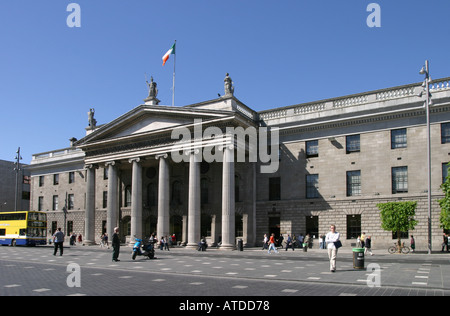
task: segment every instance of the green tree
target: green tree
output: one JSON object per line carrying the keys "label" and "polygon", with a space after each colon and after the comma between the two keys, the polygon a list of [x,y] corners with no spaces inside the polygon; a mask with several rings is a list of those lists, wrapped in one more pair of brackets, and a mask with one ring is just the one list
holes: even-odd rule
{"label": "green tree", "polygon": [[414,218],[417,205],[417,201],[404,201],[402,202],[395,202],[381,203],[377,204],[378,209],[380,210],[381,224],[382,229],[386,231],[397,232],[398,241],[397,245],[399,254],[401,251],[401,232],[405,232],[414,229],[418,222]]}
{"label": "green tree", "polygon": [[450,177],[448,176],[447,175],[446,181],[441,185],[441,189],[442,189],[445,195],[444,198],[438,201],[441,208],[440,219],[440,227],[446,229],[450,229]]}

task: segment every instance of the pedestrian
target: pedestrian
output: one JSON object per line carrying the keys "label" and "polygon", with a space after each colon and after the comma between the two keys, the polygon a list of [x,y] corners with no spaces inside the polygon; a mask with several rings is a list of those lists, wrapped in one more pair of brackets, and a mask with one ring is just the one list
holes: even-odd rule
{"label": "pedestrian", "polygon": [[285,249],[287,252],[288,248],[292,248],[293,252],[294,250],[293,243],[291,238],[289,234],[288,235],[286,242],[286,247]]}
{"label": "pedestrian", "polygon": [[76,246],[77,234],[76,235],[73,231],[70,235],[70,245],[72,246]]}
{"label": "pedestrian", "polygon": [[78,236],[78,243],[81,244],[82,244],[82,236],[81,232]]}
{"label": "pedestrian", "polygon": [[441,252],[444,252],[444,248],[446,248],[447,252],[449,251],[448,248],[448,235],[444,233],[443,235],[443,239],[442,248]]}
{"label": "pedestrian", "polygon": [[361,248],[361,238],[359,234],[357,237],[357,248]]}
{"label": "pedestrian", "polygon": [[298,240],[300,248],[303,248],[304,238],[303,234],[300,234]]}
{"label": "pedestrian", "polygon": [[304,239],[304,247],[307,248],[311,248],[309,247],[310,243],[310,235],[308,234],[307,233]]}
{"label": "pedestrian", "polygon": [[327,233],[325,241],[326,241],[327,245],[328,254],[330,262],[330,271],[334,273],[336,270],[336,259],[339,246],[340,242],[340,234],[336,231],[336,227],[334,224],[330,226],[330,231],[331,232]]}
{"label": "pedestrian", "polygon": [[108,250],[109,248],[108,239],[108,235],[106,232],[104,235],[104,243],[106,246]]}
{"label": "pedestrian", "polygon": [[165,237],[164,250],[168,249],[166,250],[169,251],[170,251],[169,246],[169,237],[167,236]]}
{"label": "pedestrian", "polygon": [[63,247],[64,237],[65,237],[63,232],[62,234],[61,228],[58,228],[56,232],[55,232],[53,236],[54,248],[54,252],[53,254],[55,257],[58,249],[59,247],[60,252],[60,256],[64,255],[63,254]]}
{"label": "pedestrian", "polygon": [[411,246],[412,252],[415,252],[415,240],[413,235],[411,235]]}
{"label": "pedestrian", "polygon": [[264,234],[263,242],[263,246],[262,250],[264,250],[268,249],[268,245],[269,237],[268,239],[267,234]]}
{"label": "pedestrian", "polygon": [[112,261],[117,262],[121,261],[118,259],[120,251],[120,241],[118,233],[119,233],[119,228],[115,226],[112,241],[113,252],[112,257]]}
{"label": "pedestrian", "polygon": [[371,256],[373,256],[373,254],[371,250],[371,237],[370,235],[366,238],[365,243],[365,250],[364,254],[369,253],[370,253]]}
{"label": "pedestrian", "polygon": [[275,242],[275,235],[276,234],[272,233],[269,240],[269,246],[268,253],[271,254],[271,249],[273,249],[275,253],[278,253],[278,250],[276,249]]}
{"label": "pedestrian", "polygon": [[361,244],[361,248],[365,248],[365,242],[366,236],[365,238],[365,233],[364,231],[360,237]]}

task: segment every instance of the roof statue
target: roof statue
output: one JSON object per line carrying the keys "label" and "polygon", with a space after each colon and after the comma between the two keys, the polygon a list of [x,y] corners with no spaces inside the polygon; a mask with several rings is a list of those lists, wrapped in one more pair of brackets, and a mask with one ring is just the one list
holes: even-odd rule
{"label": "roof statue", "polygon": [[234,89],[232,80],[229,76],[229,73],[226,73],[226,76],[224,80],[224,84],[225,96],[233,96],[234,92]]}
{"label": "roof statue", "polygon": [[150,82],[150,84],[146,79],[147,87],[148,85],[149,94],[147,98],[145,99],[144,100],[146,105],[158,105],[160,101],[157,97],[158,91],[156,81],[155,83],[152,76]]}
{"label": "roof statue", "polygon": [[95,118],[94,119],[95,110],[94,108],[90,108],[89,112],[87,113],[88,115],[88,126],[92,129],[94,129],[96,126],[97,122]]}

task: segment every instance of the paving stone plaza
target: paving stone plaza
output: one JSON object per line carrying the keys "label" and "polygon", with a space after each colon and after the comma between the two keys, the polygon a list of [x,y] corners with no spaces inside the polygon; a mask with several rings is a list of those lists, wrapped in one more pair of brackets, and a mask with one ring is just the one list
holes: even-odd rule
{"label": "paving stone plaza", "polygon": [[[53,256],[53,249],[49,247],[26,248],[20,247],[0,247],[0,262],[2,266],[0,282],[0,292],[1,296],[24,295],[40,295],[44,296],[65,295],[95,296],[104,295],[132,296],[137,295],[176,296],[227,296],[237,298],[244,296],[262,297],[269,296],[391,296],[395,295],[410,296],[445,296],[450,294],[450,255],[438,253],[430,255],[423,254],[391,255],[384,251],[374,251],[374,256],[365,256],[365,270],[353,269],[352,249],[344,248],[338,254],[336,274],[329,272],[329,263],[326,251],[318,249],[309,249],[307,254],[299,249],[286,251],[280,249],[278,254],[270,254],[257,248],[228,252],[212,249],[202,252],[180,248],[173,248],[169,251],[156,251],[157,259],[149,260],[138,257],[134,262],[131,258],[131,247],[121,247],[120,262],[111,262],[111,250],[94,246],[88,247],[78,246],[64,248],[64,256]],[[67,268],[71,263],[79,266],[80,287],[69,287],[73,270]]]}

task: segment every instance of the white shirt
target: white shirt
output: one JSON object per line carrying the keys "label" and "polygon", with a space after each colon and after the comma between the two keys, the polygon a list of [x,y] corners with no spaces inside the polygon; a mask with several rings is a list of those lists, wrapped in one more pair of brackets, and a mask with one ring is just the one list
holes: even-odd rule
{"label": "white shirt", "polygon": [[334,242],[338,241],[340,238],[340,234],[337,232],[334,233],[330,232],[328,233],[327,233],[325,241],[327,244],[327,249],[336,249]]}

